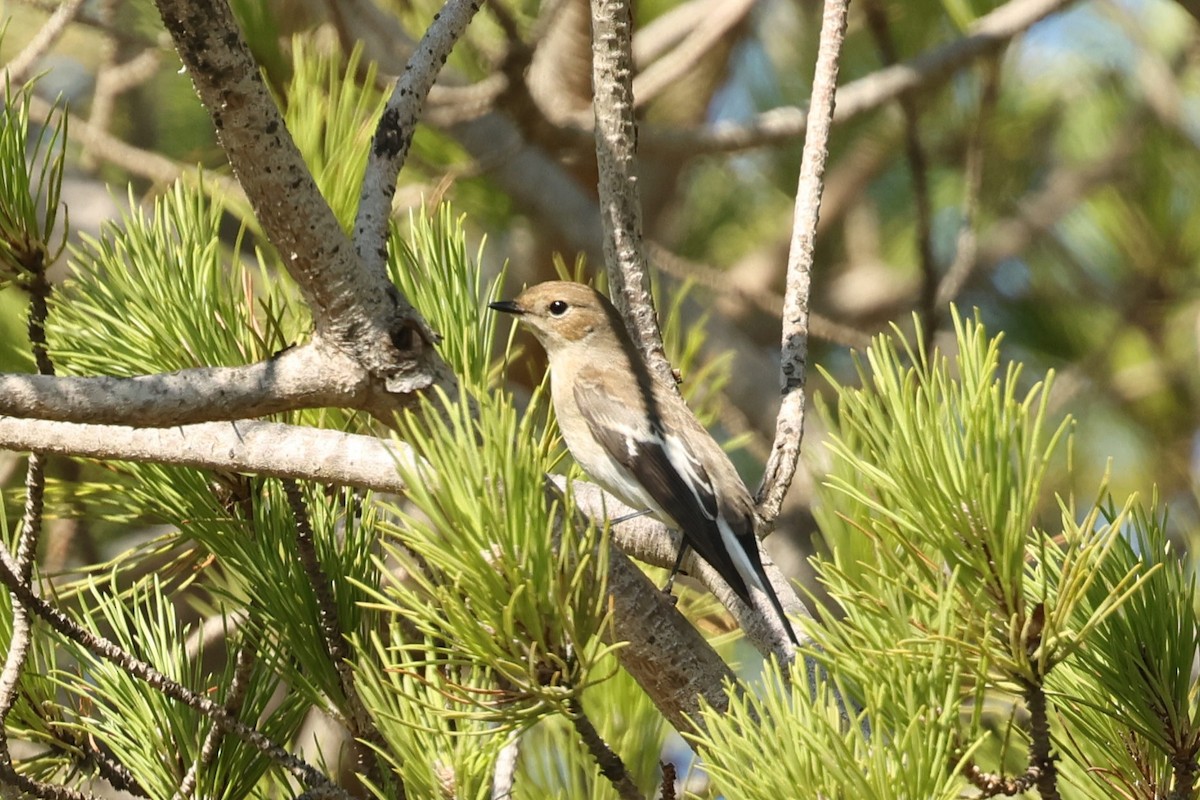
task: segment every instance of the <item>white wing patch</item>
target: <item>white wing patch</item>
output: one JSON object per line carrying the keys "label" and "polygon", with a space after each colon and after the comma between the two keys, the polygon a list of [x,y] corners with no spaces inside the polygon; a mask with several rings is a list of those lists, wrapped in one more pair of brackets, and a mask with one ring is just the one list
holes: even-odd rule
{"label": "white wing patch", "polygon": [[692,494],[697,506],[709,520],[716,520],[719,515],[719,509],[716,503],[716,492],[703,466],[695,457],[680,438],[668,433],[663,444],[663,449],[670,463]]}
{"label": "white wing patch", "polygon": [[626,433],[624,437],[629,460],[632,461],[638,456],[639,450],[639,440],[630,433]]}
{"label": "white wing patch", "polygon": [[753,586],[767,594],[769,592],[760,579],[746,551],[724,517],[719,517],[716,522],[723,544],[747,586]]}

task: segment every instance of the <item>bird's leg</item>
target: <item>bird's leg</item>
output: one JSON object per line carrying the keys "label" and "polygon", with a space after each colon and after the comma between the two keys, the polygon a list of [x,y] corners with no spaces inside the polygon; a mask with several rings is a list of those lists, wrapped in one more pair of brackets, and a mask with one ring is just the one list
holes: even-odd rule
{"label": "bird's leg", "polygon": [[681,543],[677,557],[669,575],[666,583],[662,590],[664,594],[668,595],[673,605],[677,599],[672,595],[672,589],[675,578],[679,573],[682,562],[689,548],[686,541]]}
{"label": "bird's leg", "polygon": [[631,512],[611,520],[609,525],[616,525],[626,521],[650,514],[651,513],[649,509],[643,509],[645,510]]}

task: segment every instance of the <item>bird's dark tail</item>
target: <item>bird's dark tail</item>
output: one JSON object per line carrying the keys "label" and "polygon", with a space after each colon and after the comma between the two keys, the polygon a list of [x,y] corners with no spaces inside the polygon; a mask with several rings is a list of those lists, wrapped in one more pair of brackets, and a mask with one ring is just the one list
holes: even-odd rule
{"label": "bird's dark tail", "polygon": [[[759,551],[757,538],[751,535],[743,542],[744,548],[754,570],[754,581],[767,597],[781,622],[786,633],[794,646],[799,647],[800,643],[793,627],[779,599],[766,574]],[[743,600],[750,604],[749,593],[747,589]]]}

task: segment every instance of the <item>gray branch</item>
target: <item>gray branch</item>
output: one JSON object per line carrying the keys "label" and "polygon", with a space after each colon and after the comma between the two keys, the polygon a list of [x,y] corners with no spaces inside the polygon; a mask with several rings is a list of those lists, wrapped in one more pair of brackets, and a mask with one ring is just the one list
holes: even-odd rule
{"label": "gray branch", "polygon": [[848,0],[826,0],[821,28],[808,122],[797,189],[792,237],[789,252],[782,327],[781,356],[781,400],[771,452],[757,496],[759,513],[769,529],[777,518],[794,475],[799,456],[805,415],[805,384],[808,344],[809,300],[814,249],[830,130],[832,126],[840,54],[847,24]]}
{"label": "gray branch", "polygon": [[439,383],[450,389],[453,378],[432,348],[427,324],[390,282],[385,271],[365,268],[320,192],[262,78],[258,66],[236,24],[226,0],[157,0],[159,11],[201,99],[211,115],[221,143],[265,231],[312,310],[318,340],[324,338],[350,354],[393,395],[405,395]]}
{"label": "gray branch", "polygon": [[364,408],[372,397],[369,376],[353,361],[334,349],[310,345],[285,351],[276,358],[247,366],[198,368],[169,373],[131,377],[0,374],[0,415],[86,423],[162,427],[218,420],[240,419],[305,408],[332,407]]}
{"label": "gray branch", "polygon": [[450,52],[480,7],[482,0],[448,0],[428,29],[393,90],[376,129],[366,167],[355,224],[355,246],[360,260],[369,270],[385,274],[386,252],[392,203],[398,175],[406,160],[425,100]]}
{"label": "gray branch", "polygon": [[604,234],[604,251],[611,297],[621,313],[649,367],[673,385],[671,366],[667,361],[650,292],[649,274],[642,235],[642,218],[635,153],[637,137],[632,89],[631,14],[628,0],[592,0],[595,143],[599,174],[600,211]]}
{"label": "gray branch", "polygon": [[203,469],[243,472],[396,492],[405,488],[397,473],[397,461],[412,463],[412,451],[403,444],[360,435],[253,420],[242,420],[153,429],[34,420],[0,417],[0,449],[31,450],[58,455],[135,462],[149,462]]}

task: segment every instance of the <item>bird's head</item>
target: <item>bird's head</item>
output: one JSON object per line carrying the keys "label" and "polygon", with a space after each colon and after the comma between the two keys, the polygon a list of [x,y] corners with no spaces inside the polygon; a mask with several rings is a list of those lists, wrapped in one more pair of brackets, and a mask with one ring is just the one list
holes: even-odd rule
{"label": "bird's head", "polygon": [[493,302],[489,305],[494,310],[514,314],[521,323],[529,327],[552,357],[558,352],[582,345],[592,348],[618,346],[626,335],[623,321],[608,299],[596,290],[582,284],[563,281],[553,281],[537,284],[526,289],[513,300]]}

